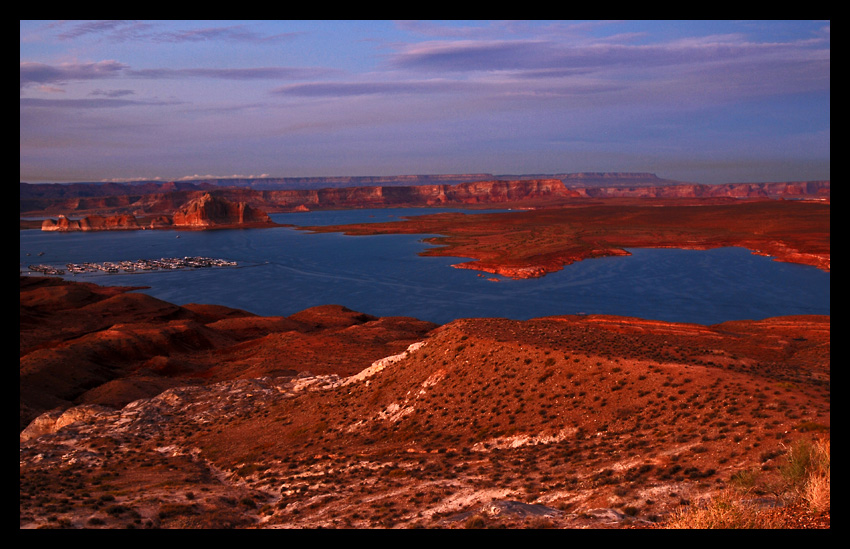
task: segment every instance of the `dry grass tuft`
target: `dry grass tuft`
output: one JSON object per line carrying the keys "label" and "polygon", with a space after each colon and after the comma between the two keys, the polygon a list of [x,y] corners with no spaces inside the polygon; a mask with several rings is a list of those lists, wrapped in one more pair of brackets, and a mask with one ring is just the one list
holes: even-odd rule
{"label": "dry grass tuft", "polygon": [[806,502],[812,511],[819,514],[830,511],[830,440],[818,440],[811,446],[810,469],[800,491],[801,496]]}
{"label": "dry grass tuft", "polygon": [[[715,497],[703,505],[680,509],[665,523],[665,527],[673,529],[774,529],[787,527],[782,515],[754,507],[740,500],[740,491],[747,493],[756,481],[753,471],[741,471],[731,479],[737,490],[729,490]],[[820,515],[830,512],[830,442],[827,438],[813,441],[799,441],[790,448],[780,469],[786,493],[791,495],[792,501],[803,502],[814,513]]]}
{"label": "dry grass tuft", "polygon": [[665,526],[671,529],[774,529],[783,528],[783,522],[773,514],[767,513],[740,501],[732,494],[727,492],[713,498],[705,505],[681,509],[675,513]]}

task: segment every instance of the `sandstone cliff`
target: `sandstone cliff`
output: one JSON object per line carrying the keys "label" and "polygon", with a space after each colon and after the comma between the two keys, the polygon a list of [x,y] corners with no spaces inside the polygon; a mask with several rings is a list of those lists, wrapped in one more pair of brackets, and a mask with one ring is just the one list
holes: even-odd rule
{"label": "sandstone cliff", "polygon": [[[122,214],[110,216],[90,215],[77,220],[70,219],[64,215],[59,215],[57,220],[47,219],[42,222],[41,229],[45,231],[90,231],[113,230],[130,230],[166,228],[200,229],[230,227],[255,227],[276,225],[267,214],[243,202],[234,203],[205,192],[199,197],[192,199],[177,209],[173,205],[176,196],[160,195],[150,195],[167,212],[151,216],[142,223],[132,214]],[[174,215],[168,215],[172,210]]]}
{"label": "sandstone cliff", "polygon": [[84,217],[78,220],[72,220],[61,214],[57,220],[47,219],[42,222],[42,231],[89,231],[112,230],[136,230],[141,228],[136,218],[132,215],[123,215],[109,216],[93,215]]}
{"label": "sandstone cliff", "polygon": [[629,197],[650,198],[716,198],[720,197],[733,198],[769,198],[830,197],[829,181],[809,181],[804,182],[735,183],[708,185],[694,184],[662,186],[602,187],[588,187],[576,189],[582,196],[598,198]]}
{"label": "sandstone cliff", "polygon": [[[554,202],[574,198],[759,198],[829,198],[829,181],[765,183],[746,183],[719,185],[680,184],[651,186],[644,183],[649,180],[636,177],[627,180],[635,183],[630,186],[623,185],[627,178],[610,178],[611,186],[570,186],[561,179],[488,180],[469,183],[404,186],[369,186],[300,190],[268,190],[260,191],[243,188],[230,188],[219,191],[222,197],[234,202],[243,202],[270,212],[298,211],[319,209],[418,206],[451,206],[518,203],[534,201]],[[570,183],[603,181],[602,174],[592,174],[599,177],[574,178]],[[154,194],[148,197],[147,211],[157,211],[153,201]]]}
{"label": "sandstone cliff", "polygon": [[[204,190],[189,190],[184,187],[174,187],[171,191],[119,196],[86,196],[54,198],[21,198],[20,211],[29,215],[42,215],[54,213],[101,214],[129,214],[140,216],[171,215],[180,210],[176,216],[180,223],[189,226],[204,226],[222,219],[229,223],[263,222],[262,215],[249,211],[248,207],[266,212],[284,212],[323,209],[504,204],[537,201],[537,205],[577,198],[814,198],[830,199],[830,181],[735,183],[716,185],[669,183],[650,174],[589,174],[561,174],[557,177],[516,179],[512,180],[497,179],[449,184],[358,186],[314,189],[259,190],[243,187],[218,187],[214,195]],[[214,196],[241,205],[224,207],[215,202],[203,206],[204,211],[181,212],[190,203],[206,196]],[[136,189],[128,186],[128,194]]]}
{"label": "sandstone cliff", "polygon": [[267,214],[250,206],[244,202],[234,203],[206,192],[199,198],[190,202],[173,214],[172,223],[174,227],[208,228],[218,226],[269,224],[273,223]]}

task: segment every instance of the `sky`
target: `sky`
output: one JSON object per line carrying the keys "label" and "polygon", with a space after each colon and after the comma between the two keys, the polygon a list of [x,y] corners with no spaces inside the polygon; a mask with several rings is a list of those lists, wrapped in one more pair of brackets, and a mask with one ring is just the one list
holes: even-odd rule
{"label": "sky", "polygon": [[698,183],[820,180],[830,178],[830,21],[200,21],[73,21],[20,21],[20,181],[32,182],[179,180],[206,177],[308,177],[470,173],[537,174],[588,172],[651,172],[665,178]]}

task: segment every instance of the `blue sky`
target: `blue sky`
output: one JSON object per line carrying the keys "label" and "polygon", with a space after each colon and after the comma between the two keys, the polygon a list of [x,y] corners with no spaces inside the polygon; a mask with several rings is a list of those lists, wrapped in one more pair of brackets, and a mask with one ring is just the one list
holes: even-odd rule
{"label": "blue sky", "polygon": [[46,182],[269,176],[273,177],[463,173],[521,174],[596,171],[649,171],[666,178],[703,183],[809,180],[830,178],[830,21],[20,21],[20,180]]}

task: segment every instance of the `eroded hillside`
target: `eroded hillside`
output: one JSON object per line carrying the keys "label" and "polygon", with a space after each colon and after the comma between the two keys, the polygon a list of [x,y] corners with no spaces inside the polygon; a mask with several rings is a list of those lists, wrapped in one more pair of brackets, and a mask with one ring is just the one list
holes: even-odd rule
{"label": "eroded hillside", "polygon": [[[705,326],[603,316],[568,316],[519,321],[503,319],[466,319],[400,336],[379,319],[337,308],[324,308],[284,319],[263,319],[216,308],[193,307],[192,314],[204,314],[204,330],[219,330],[236,321],[245,340],[211,352],[222,362],[236,356],[230,372],[200,384],[174,375],[174,386],[123,406],[66,406],[40,417],[40,436],[21,436],[21,526],[116,527],[470,527],[656,527],[675,510],[739,486],[744,474],[757,478],[747,495],[767,506],[783,502],[774,484],[788,449],[796,441],[829,435],[830,317],[788,317]],[[326,355],[355,356],[362,333],[386,335],[373,340],[387,357],[316,372],[315,352],[322,349],[351,349]],[[249,356],[293,371],[257,370],[253,376],[242,375]],[[279,345],[284,335],[323,333],[322,343]],[[209,346],[181,351],[184,362],[211,354]],[[266,323],[281,326],[266,337],[253,337],[267,329]],[[290,329],[310,322],[316,333]],[[828,527],[828,514],[808,523]],[[63,333],[68,342],[86,337]]]}

